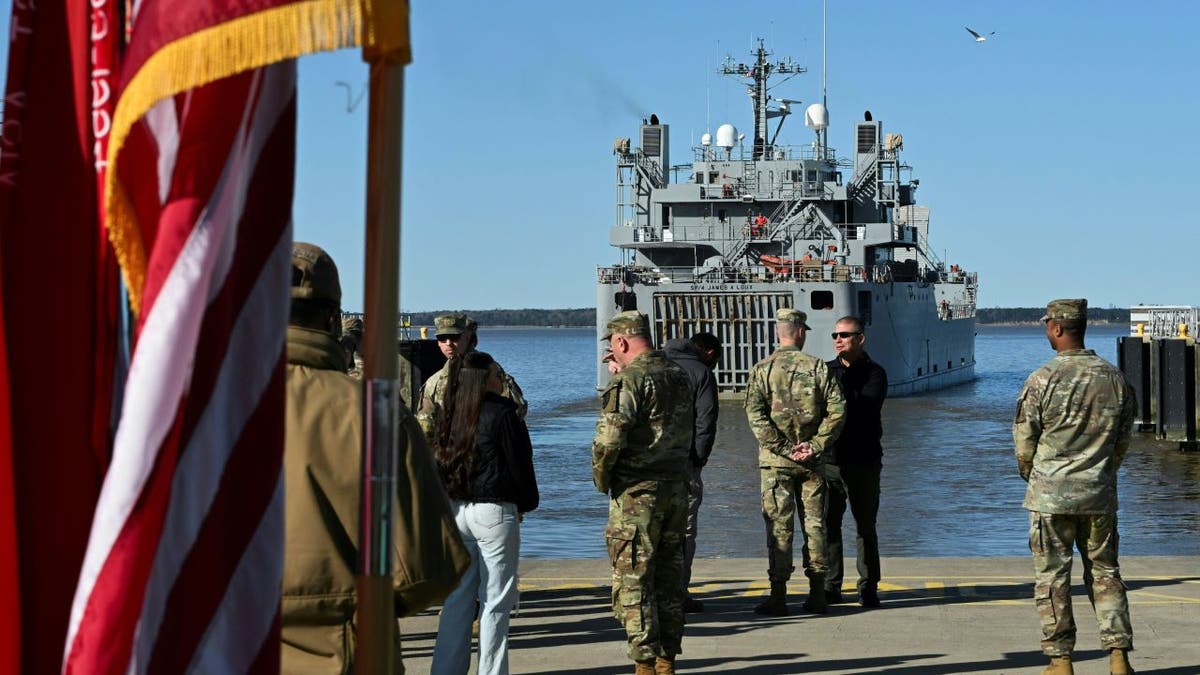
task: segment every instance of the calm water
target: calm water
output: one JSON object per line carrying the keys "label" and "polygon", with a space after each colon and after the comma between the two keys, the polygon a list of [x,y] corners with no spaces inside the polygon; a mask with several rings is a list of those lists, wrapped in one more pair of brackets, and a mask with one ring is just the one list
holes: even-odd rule
{"label": "calm water", "polygon": [[[1013,460],[1010,426],[1017,394],[1026,376],[1053,355],[1039,326],[983,327],[977,336],[977,380],[929,395],[889,400],[884,407],[884,463],[879,532],[884,556],[979,556],[1028,554],[1026,512],[1020,507],[1025,488]],[[481,348],[493,354],[520,383],[530,402],[529,421],[542,503],[522,526],[522,552],[525,557],[555,558],[602,557],[607,498],[593,488],[590,470],[590,444],[598,407],[594,389],[595,332],[589,329],[482,329]],[[1155,443],[1150,434],[1137,433],[1120,478],[1120,524],[1124,554],[1200,554],[1200,453],[1180,454],[1174,444]],[[757,557],[763,555],[765,537],[759,508],[757,450],[739,402],[722,402],[717,445],[705,470],[706,495],[701,514],[698,555],[705,557]],[[1088,344],[1110,362],[1115,362],[1116,338],[1129,330],[1123,326],[1090,328]],[[850,514],[846,547],[854,542]]]}

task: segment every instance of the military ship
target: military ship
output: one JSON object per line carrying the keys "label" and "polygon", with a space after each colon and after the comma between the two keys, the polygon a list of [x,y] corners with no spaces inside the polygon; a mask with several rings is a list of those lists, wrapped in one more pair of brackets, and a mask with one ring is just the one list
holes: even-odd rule
{"label": "military ship", "polygon": [[[669,126],[653,115],[642,121],[636,147],[629,138],[617,138],[613,150],[616,160],[617,216],[609,242],[621,252],[619,264],[598,267],[597,333],[616,312],[635,309],[648,315],[656,344],[704,330],[719,336],[725,349],[716,374],[722,395],[744,391],[750,368],[774,349],[773,314],[781,307],[805,310],[811,327],[804,350],[825,360],[834,358],[830,334],[838,318],[855,314],[864,321],[868,337],[865,350],[888,371],[890,396],[909,395],[973,380],[977,275],[940,259],[929,243],[930,209],[915,202],[919,181],[901,158],[902,135],[885,131],[868,111],[853,127],[851,156],[841,159],[828,143],[829,115],[824,102],[810,105],[802,113],[813,140],[800,146],[779,144],[780,131],[801,101],[772,97],[772,80],[788,80],[807,70],[790,59],[774,59],[760,39],[749,64],[726,58],[717,71],[747,85],[754,121],[749,139],[730,123],[702,136],[689,164],[671,165]],[[610,376],[598,357],[597,382],[602,388]]]}

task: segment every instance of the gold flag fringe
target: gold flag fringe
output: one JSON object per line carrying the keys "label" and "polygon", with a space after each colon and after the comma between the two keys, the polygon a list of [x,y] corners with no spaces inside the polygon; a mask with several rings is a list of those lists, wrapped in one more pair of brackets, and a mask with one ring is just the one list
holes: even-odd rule
{"label": "gold flag fringe", "polygon": [[130,306],[135,314],[140,314],[148,257],[135,213],[119,174],[118,157],[132,127],[158,102],[180,93],[248,70],[315,52],[363,46],[370,57],[405,63],[412,59],[408,33],[408,3],[395,0],[306,0],[247,15],[188,35],[165,45],[150,56],[125,87],[117,104],[108,149],[109,170],[106,177],[106,225],[128,289]]}

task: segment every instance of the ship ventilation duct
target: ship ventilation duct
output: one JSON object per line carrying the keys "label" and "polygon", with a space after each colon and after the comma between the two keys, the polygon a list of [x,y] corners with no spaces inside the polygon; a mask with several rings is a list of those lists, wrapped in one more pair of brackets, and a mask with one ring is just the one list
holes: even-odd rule
{"label": "ship ventilation duct", "polygon": [[641,128],[641,149],[643,154],[657,165],[659,172],[659,183],[664,186],[667,182],[669,166],[669,125],[659,124],[656,116],[651,116],[652,124],[644,124]]}

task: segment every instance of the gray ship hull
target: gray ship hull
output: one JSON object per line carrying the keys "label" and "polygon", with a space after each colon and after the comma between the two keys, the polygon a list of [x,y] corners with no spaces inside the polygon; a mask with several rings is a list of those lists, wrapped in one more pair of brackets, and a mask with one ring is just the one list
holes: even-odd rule
{"label": "gray ship hull", "polygon": [[[956,317],[946,310],[956,298],[953,284],[899,282],[884,284],[861,282],[694,284],[668,282],[653,286],[623,287],[619,284],[599,284],[597,307],[610,309],[597,312],[597,337],[603,334],[603,327],[617,310],[612,299],[622,293],[627,307],[635,303],[638,310],[648,314],[657,346],[673,338],[707,330],[722,340],[723,356],[716,373],[722,396],[736,396],[744,391],[750,368],[775,348],[773,312],[780,307],[794,307],[805,310],[811,327],[803,350],[826,361],[834,358],[831,334],[838,319],[851,314],[863,317],[867,339],[865,347],[871,358],[887,369],[889,380],[889,396],[905,396],[943,388],[974,379],[975,313]],[[833,295],[833,306],[817,310],[811,308],[813,292],[828,291]],[[597,383],[602,388],[610,376],[602,363],[597,368]],[[598,341],[597,364],[606,345]]]}

